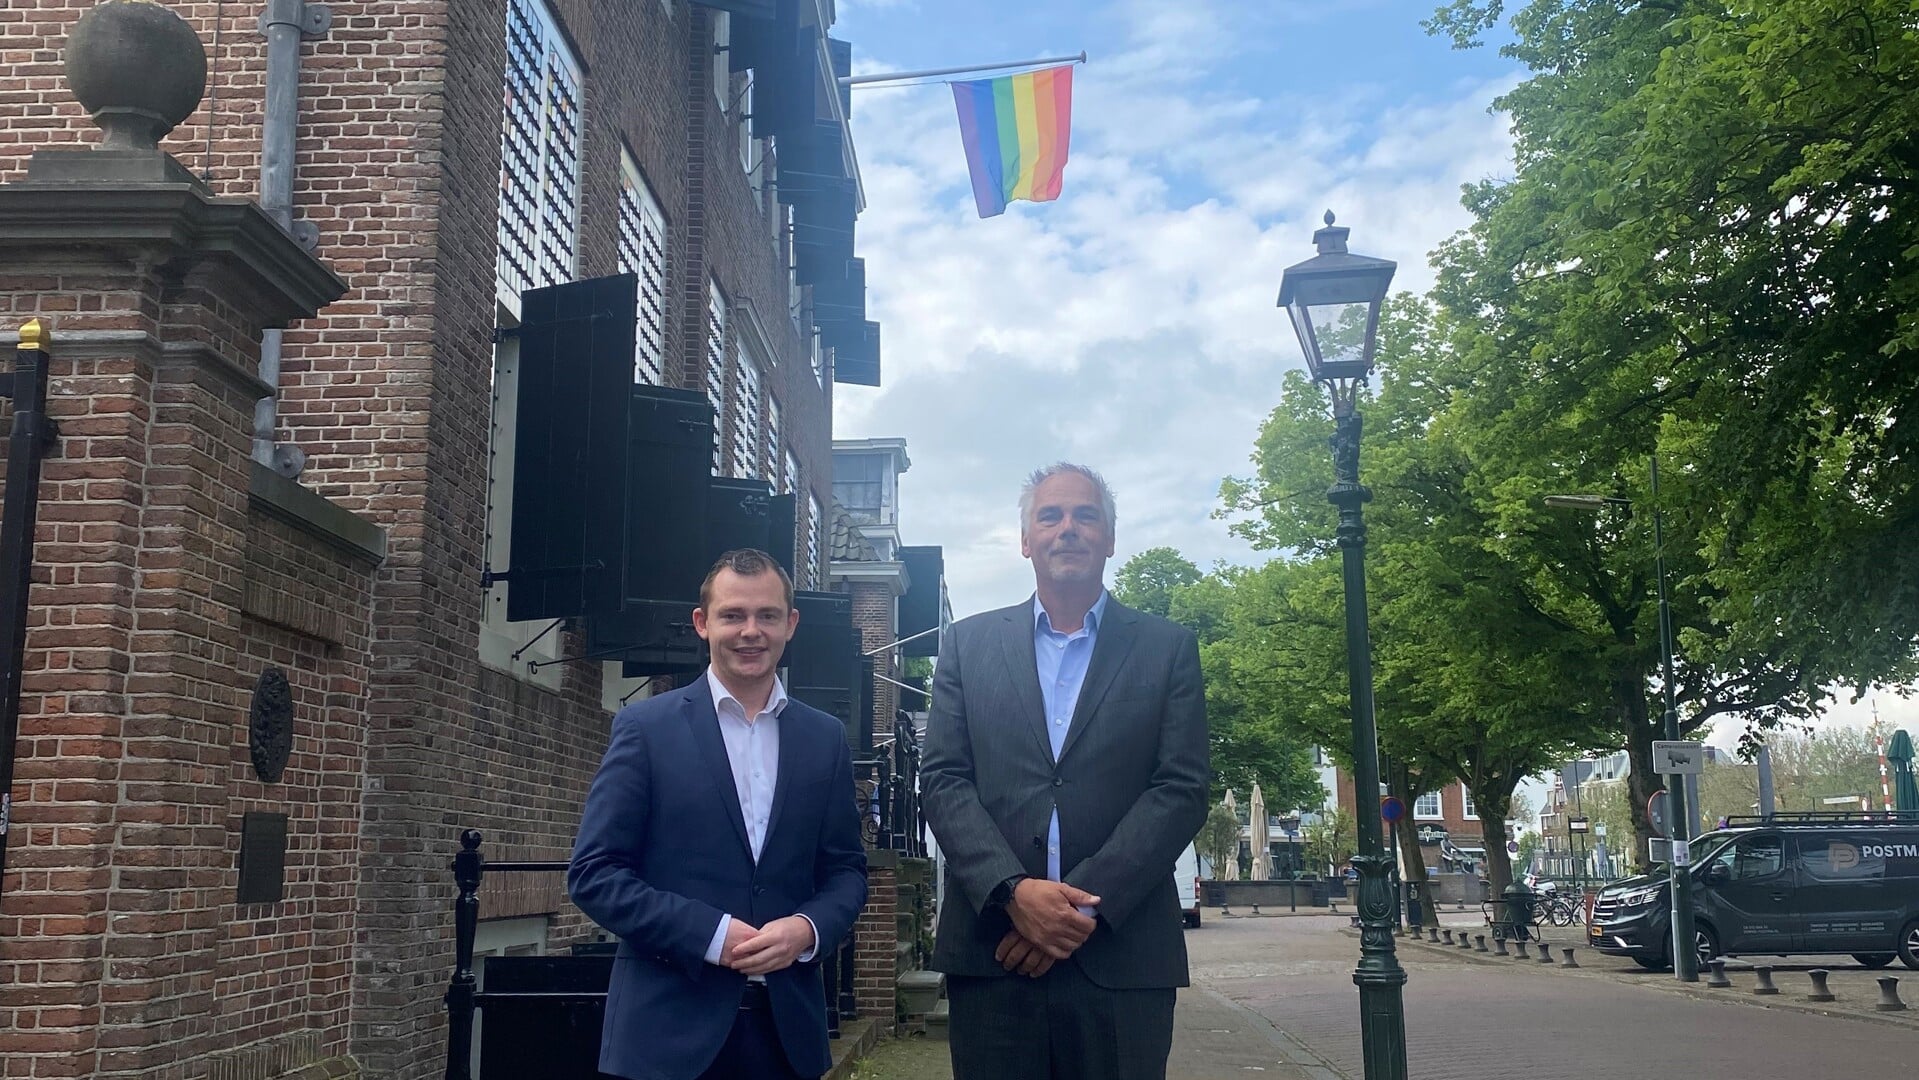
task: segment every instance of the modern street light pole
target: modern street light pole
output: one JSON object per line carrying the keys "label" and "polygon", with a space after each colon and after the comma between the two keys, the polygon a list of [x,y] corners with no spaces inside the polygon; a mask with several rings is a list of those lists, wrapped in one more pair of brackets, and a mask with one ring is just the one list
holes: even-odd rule
{"label": "modern street light pole", "polygon": [[[1675,700],[1674,647],[1663,539],[1663,511],[1659,501],[1658,457],[1655,452],[1650,458],[1650,491],[1653,502],[1656,577],[1664,707],[1663,729],[1666,740],[1677,741],[1681,736]],[[1690,869],[1679,865],[1676,853],[1671,866],[1670,912],[1671,946],[1675,978],[1682,982],[1698,982],[1698,952],[1691,900],[1692,884]],[[1677,853],[1689,842],[1691,821],[1683,778],[1675,778],[1666,785],[1673,844]],[[1552,495],[1545,498],[1547,505],[1595,511],[1607,504],[1631,505],[1631,500],[1614,496],[1576,495]]]}
{"label": "modern street light pole", "polygon": [[1361,957],[1353,977],[1360,995],[1364,1080],[1407,1080],[1403,989],[1407,976],[1395,957],[1390,856],[1384,851],[1378,801],[1379,771],[1364,571],[1365,530],[1362,509],[1372,494],[1358,481],[1362,420],[1356,409],[1357,388],[1372,369],[1380,310],[1397,264],[1391,261],[1349,254],[1346,244],[1349,229],[1336,226],[1329,210],[1314,237],[1318,255],[1284,271],[1278,305],[1288,310],[1313,378],[1329,387],[1336,425],[1331,441],[1335,478],[1327,496],[1340,512],[1335,541],[1342,554],[1358,852],[1350,861],[1359,873],[1358,908],[1361,924]]}
{"label": "modern street light pole", "polygon": [[[1691,899],[1691,872],[1689,866],[1681,866],[1678,853],[1689,842],[1691,817],[1686,798],[1685,777],[1675,777],[1667,782],[1674,848],[1670,877],[1672,944],[1675,978],[1682,982],[1698,982],[1698,957]],[[1653,453],[1650,466],[1651,494],[1654,505],[1655,555],[1662,659],[1665,739],[1672,741],[1681,739],[1675,700],[1674,649],[1663,541],[1663,512],[1659,501],[1658,454]]]}

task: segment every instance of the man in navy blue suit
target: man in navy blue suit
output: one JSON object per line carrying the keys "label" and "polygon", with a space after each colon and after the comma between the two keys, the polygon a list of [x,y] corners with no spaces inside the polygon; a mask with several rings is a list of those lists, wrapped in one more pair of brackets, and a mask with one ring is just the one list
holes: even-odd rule
{"label": "man in navy blue suit", "polygon": [[841,721],[787,697],[776,668],[798,622],[790,578],[764,551],[736,550],[721,556],[705,579],[693,621],[711,656],[706,675],[689,686],[630,705],[615,717],[610,744],[589,793],[568,876],[571,897],[583,912],[620,939],[607,1001],[600,1070],[633,1080],[799,1080],[821,1076],[830,1066],[820,957],[828,957],[851,930],[866,900],[866,871],[848,749]]}

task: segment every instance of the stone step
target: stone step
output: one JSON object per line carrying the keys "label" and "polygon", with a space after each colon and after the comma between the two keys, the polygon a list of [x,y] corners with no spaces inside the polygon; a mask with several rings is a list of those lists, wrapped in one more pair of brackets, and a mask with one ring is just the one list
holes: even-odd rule
{"label": "stone step", "polygon": [[926,1034],[929,1039],[944,1042],[949,1041],[949,1003],[943,997],[925,1017],[925,1026]]}

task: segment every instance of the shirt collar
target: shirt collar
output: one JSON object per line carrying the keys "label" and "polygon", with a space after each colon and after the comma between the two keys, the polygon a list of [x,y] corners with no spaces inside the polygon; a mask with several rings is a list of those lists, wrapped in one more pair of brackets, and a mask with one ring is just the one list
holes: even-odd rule
{"label": "shirt collar", "polygon": [[[717,712],[722,704],[729,702],[733,705],[738,715],[745,717],[744,705],[723,685],[709,665],[705,675]],[[787,704],[788,698],[782,682],[776,674],[772,692],[769,697],[767,706],[762,715],[778,716]],[[758,717],[747,717],[748,720],[754,720]]]}
{"label": "shirt collar", "polygon": [[[1103,588],[1087,615],[1082,628],[1089,635],[1097,633],[1109,596],[1108,592]],[[1035,628],[1039,632],[1053,633],[1050,619],[1036,593],[1032,600]]]}

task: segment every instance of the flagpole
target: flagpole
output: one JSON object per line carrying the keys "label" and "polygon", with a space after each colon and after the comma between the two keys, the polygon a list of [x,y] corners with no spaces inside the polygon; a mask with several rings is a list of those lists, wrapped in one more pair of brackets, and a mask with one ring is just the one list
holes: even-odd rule
{"label": "flagpole", "polygon": [[856,76],[845,76],[838,79],[840,85],[848,87],[890,82],[897,82],[946,75],[971,73],[1072,62],[1077,63],[1087,63],[1088,55],[1083,51],[1077,55],[1053,57],[1024,61],[961,66],[904,72],[895,72]]}

